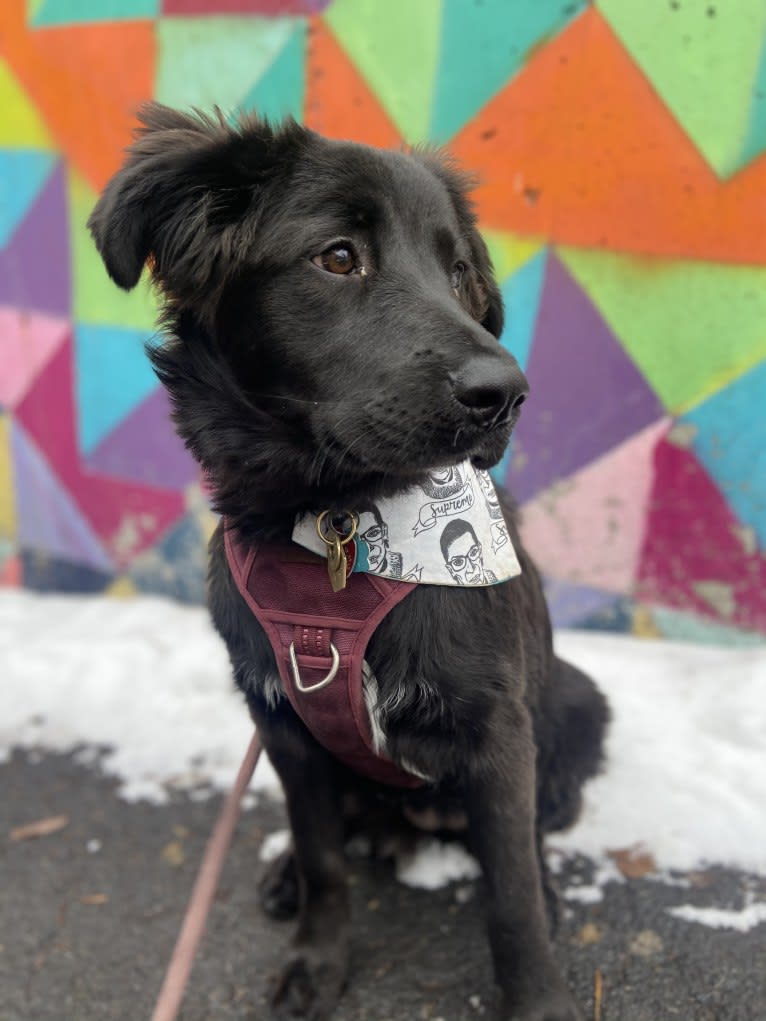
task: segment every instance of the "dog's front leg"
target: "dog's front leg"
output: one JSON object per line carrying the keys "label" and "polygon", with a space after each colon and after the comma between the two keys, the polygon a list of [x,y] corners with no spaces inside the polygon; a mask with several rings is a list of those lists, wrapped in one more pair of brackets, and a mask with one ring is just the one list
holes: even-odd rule
{"label": "dog's front leg", "polygon": [[535,749],[529,712],[519,703],[503,708],[503,721],[498,720],[491,747],[471,769],[466,801],[472,845],[483,869],[488,895],[488,927],[496,981],[502,993],[501,1021],[581,1021],[581,1016],[553,957],[546,921],[544,895],[536,844]]}
{"label": "dog's front leg", "polygon": [[292,949],[275,987],[273,1001],[275,1007],[289,1016],[298,1015],[321,1021],[331,1016],[346,980],[348,962],[349,902],[343,841],[343,822],[339,796],[335,785],[332,759],[308,733],[289,707],[284,703],[276,713],[250,706],[267,752],[284,788],[291,828],[299,891],[298,925]]}

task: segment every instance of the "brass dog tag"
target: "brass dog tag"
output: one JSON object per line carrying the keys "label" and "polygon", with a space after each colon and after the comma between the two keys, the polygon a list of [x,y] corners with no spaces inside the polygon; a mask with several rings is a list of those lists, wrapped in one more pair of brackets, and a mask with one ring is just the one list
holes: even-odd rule
{"label": "brass dog tag", "polygon": [[[352,512],[346,512],[345,516],[350,525],[342,530],[329,519],[329,511],[324,511],[317,517],[316,526],[318,535],[327,546],[327,566],[330,583],[333,592],[338,592],[346,587],[348,571],[352,569],[356,556],[356,549],[353,543],[358,523],[358,516]],[[330,535],[325,533],[324,525],[326,521],[330,527]],[[345,548],[350,543],[348,554]]]}
{"label": "brass dog tag", "polygon": [[340,537],[335,535],[332,541],[328,544],[327,559],[327,565],[330,582],[333,592],[338,592],[346,587],[347,577],[347,566],[346,557],[342,546]]}

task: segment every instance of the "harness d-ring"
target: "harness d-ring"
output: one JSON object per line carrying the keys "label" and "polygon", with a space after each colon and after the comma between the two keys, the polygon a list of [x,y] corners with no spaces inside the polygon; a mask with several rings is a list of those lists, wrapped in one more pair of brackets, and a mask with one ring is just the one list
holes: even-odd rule
{"label": "harness d-ring", "polygon": [[296,656],[294,642],[290,644],[289,653],[290,662],[294,681],[298,690],[303,693],[310,693],[318,691],[329,685],[336,676],[340,663],[340,656],[334,644],[330,641],[330,650],[332,658],[332,664],[328,673],[322,680],[315,684],[310,686],[304,686],[301,679],[299,667]]}

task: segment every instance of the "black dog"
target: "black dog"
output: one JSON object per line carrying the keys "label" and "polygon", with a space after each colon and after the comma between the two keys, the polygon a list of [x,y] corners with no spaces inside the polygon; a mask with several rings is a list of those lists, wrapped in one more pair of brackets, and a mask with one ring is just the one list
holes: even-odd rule
{"label": "black dog", "polygon": [[[444,157],[432,152],[391,153],[324,139],[290,121],[278,129],[248,118],[233,128],[222,119],[150,105],[142,113],[143,128],[88,223],[111,277],[124,289],[135,286],[147,261],[164,298],[164,344],[149,354],[171,396],[178,430],[210,479],[217,507],[244,542],[288,541],[296,515],[315,508],[348,509],[400,493],[425,479],[430,469],[469,459],[482,469],[499,462],[526,394],[526,379],[498,342],[504,317],[501,297],[467,197],[467,182]],[[608,710],[590,679],[553,655],[549,620],[538,575],[521,545],[511,512],[503,511],[523,569],[520,578],[478,589],[420,585],[383,620],[368,646],[367,660],[377,678],[389,757],[412,765],[436,782],[416,792],[387,791],[412,818],[461,808],[488,887],[489,934],[504,1021],[573,1021],[581,1017],[553,959],[545,910],[550,890],[541,850],[543,833],[571,825],[579,811],[582,783],[598,770]],[[236,588],[225,555],[221,526],[212,539],[209,594],[213,619],[228,647],[237,679],[284,786],[295,848],[270,896],[274,912],[289,909],[291,873],[299,889],[297,941],[275,997],[285,1009],[319,1019],[330,1016],[347,976],[349,913],[344,864],[343,792],[351,788],[376,798],[383,789],[358,778],[317,744],[276,686],[273,649]]]}

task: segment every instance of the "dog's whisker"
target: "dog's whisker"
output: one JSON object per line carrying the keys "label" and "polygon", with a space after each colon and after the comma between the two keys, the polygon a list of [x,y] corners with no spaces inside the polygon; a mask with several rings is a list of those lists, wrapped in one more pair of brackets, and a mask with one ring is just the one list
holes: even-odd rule
{"label": "dog's whisker", "polygon": [[341,405],[345,402],[339,400],[334,401],[306,399],[285,395],[253,392],[249,395],[256,398],[305,405],[307,406],[326,407]]}

